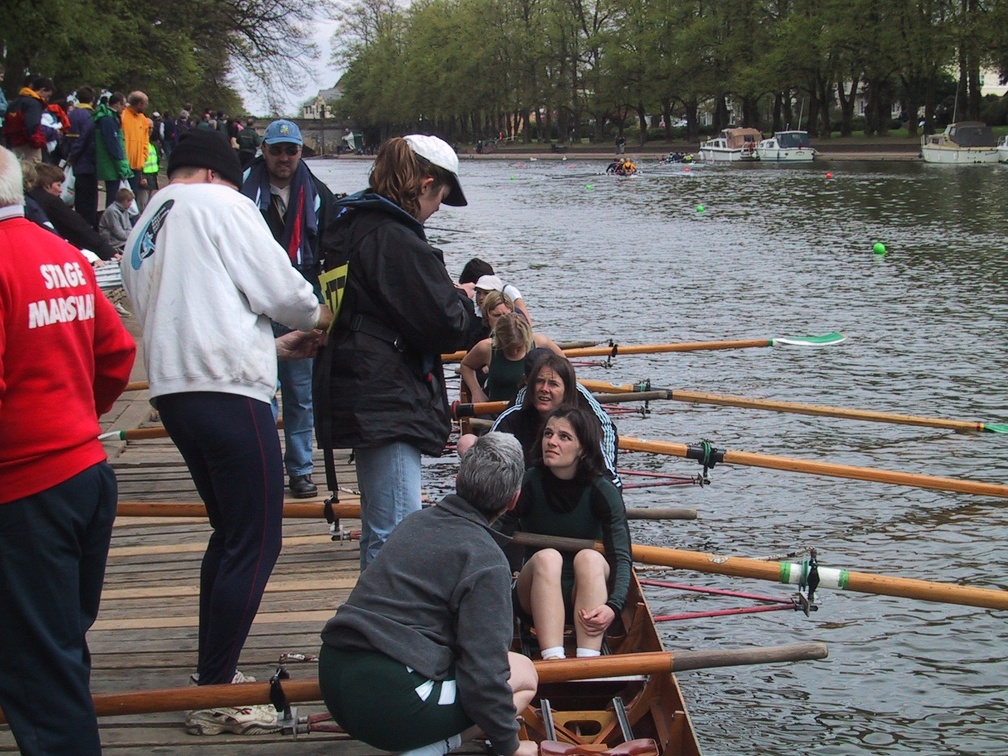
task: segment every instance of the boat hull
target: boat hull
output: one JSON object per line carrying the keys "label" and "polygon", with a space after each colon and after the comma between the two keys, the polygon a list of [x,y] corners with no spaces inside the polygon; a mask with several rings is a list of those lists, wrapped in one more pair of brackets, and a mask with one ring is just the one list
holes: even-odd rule
{"label": "boat hull", "polygon": [[954,147],[939,147],[924,145],[922,149],[922,155],[925,162],[939,164],[954,164],[958,165],[973,164],[984,164],[995,163],[999,161],[999,148],[991,147],[976,148]]}
{"label": "boat hull", "polygon": [[[623,704],[634,739],[653,738],[661,756],[700,756],[700,748],[676,677],[669,673],[570,682],[542,683],[532,704],[521,714],[522,726],[521,738],[541,742],[548,739],[546,717],[552,718],[557,741],[594,750],[613,747],[625,742],[613,701],[617,696]],[[664,647],[635,573],[626,604],[621,616],[622,626],[606,635],[612,654],[664,651]],[[521,649],[520,639],[516,638],[516,651]],[[573,656],[574,648],[569,647],[567,656]]]}
{"label": "boat hull", "polygon": [[815,158],[815,150],[799,148],[795,149],[771,147],[773,148],[756,148],[756,154],[761,162],[812,162]]}
{"label": "boat hull", "polygon": [[699,154],[701,159],[708,162],[747,162],[754,161],[756,158],[752,151],[741,149],[715,148],[708,148],[700,147]]}

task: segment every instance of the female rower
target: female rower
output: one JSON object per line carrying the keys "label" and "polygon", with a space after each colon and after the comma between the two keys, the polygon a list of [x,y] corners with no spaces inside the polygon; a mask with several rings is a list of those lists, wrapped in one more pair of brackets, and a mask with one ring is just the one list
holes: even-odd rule
{"label": "female rower", "polygon": [[590,411],[565,405],[551,413],[535,446],[536,465],[526,473],[517,505],[501,519],[501,532],[508,535],[518,529],[529,533],[603,541],[605,554],[588,547],[573,554],[550,548],[528,548],[515,587],[516,605],[521,613],[532,620],[543,659],[565,658],[563,635],[565,622],[573,622],[579,657],[599,656],[604,634],[623,608],[630,583],[632,566],[629,530],[622,496],[607,477],[600,447],[601,428]]}
{"label": "female rower", "polygon": [[[496,308],[489,308],[486,317],[489,323],[493,317],[491,336],[475,345],[462,360],[460,370],[462,378],[469,390],[472,402],[501,401],[512,402],[524,382],[524,359],[533,348],[546,348],[562,356],[562,351],[547,337],[541,334],[534,334],[528,322],[519,312],[507,312],[497,315],[492,312],[508,306],[508,301],[503,294],[497,294],[502,299]],[[486,370],[485,387],[481,385],[480,376]]]}
{"label": "female rower", "polygon": [[534,349],[526,357],[527,384],[515,398],[515,405],[507,409],[497,419],[490,430],[511,433],[517,437],[525,452],[527,467],[534,465],[533,448],[547,416],[562,404],[578,406],[593,413],[601,427],[599,446],[608,477],[618,487],[623,486],[616,471],[617,433],[611,419],[587,389],[577,383],[574,368],[566,358],[544,349]]}

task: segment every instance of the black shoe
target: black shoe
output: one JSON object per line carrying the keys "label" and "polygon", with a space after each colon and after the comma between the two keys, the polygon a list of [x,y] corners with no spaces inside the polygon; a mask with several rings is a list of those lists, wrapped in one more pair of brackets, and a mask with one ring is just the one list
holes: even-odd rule
{"label": "black shoe", "polygon": [[318,491],[317,487],[312,481],[310,473],[305,475],[295,476],[290,477],[289,486],[291,493],[294,498],[310,498],[316,496]]}

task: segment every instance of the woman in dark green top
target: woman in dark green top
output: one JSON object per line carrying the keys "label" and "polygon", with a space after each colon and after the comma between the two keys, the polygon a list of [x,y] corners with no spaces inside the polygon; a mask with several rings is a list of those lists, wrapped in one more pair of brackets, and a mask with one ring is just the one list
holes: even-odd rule
{"label": "woman in dark green top", "polygon": [[509,533],[516,529],[540,534],[603,541],[605,554],[588,548],[573,554],[550,548],[528,549],[515,588],[516,606],[533,620],[543,659],[564,658],[563,635],[564,621],[574,621],[578,657],[598,656],[606,630],[623,608],[630,583],[632,566],[629,530],[622,495],[608,478],[600,447],[601,430],[598,419],[589,411],[565,405],[551,412],[534,449],[535,465],[526,472],[518,505],[502,519],[502,532]]}
{"label": "woman in dark green top", "polygon": [[[513,310],[498,315],[494,318],[490,337],[476,344],[462,360],[460,372],[473,402],[500,401],[511,402],[524,384],[525,374],[525,359],[529,352],[536,348],[547,348],[562,357],[562,352],[554,342],[542,334],[534,334],[530,325],[521,313]],[[514,307],[505,295],[498,295],[501,299],[497,308]],[[485,385],[480,385],[484,369],[486,373]],[[493,319],[493,315],[488,314],[487,319]],[[491,293],[485,301],[490,301]]]}

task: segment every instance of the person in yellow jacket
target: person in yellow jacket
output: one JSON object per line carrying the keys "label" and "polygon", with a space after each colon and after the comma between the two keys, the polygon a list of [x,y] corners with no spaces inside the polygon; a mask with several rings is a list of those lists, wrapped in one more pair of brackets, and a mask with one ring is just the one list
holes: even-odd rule
{"label": "person in yellow jacket", "polygon": [[130,93],[127,98],[127,107],[121,112],[121,119],[126,151],[126,157],[133,174],[130,184],[134,194],[140,202],[142,188],[146,188],[143,169],[148,157],[149,134],[148,119],[144,112],[149,102],[148,95],[138,90]]}
{"label": "person in yellow jacket", "polygon": [[[147,158],[142,169],[145,189],[142,205],[145,205],[154,195],[158,189],[159,157],[158,148],[154,141],[148,141]],[[151,119],[148,119],[148,123],[152,123]]]}

